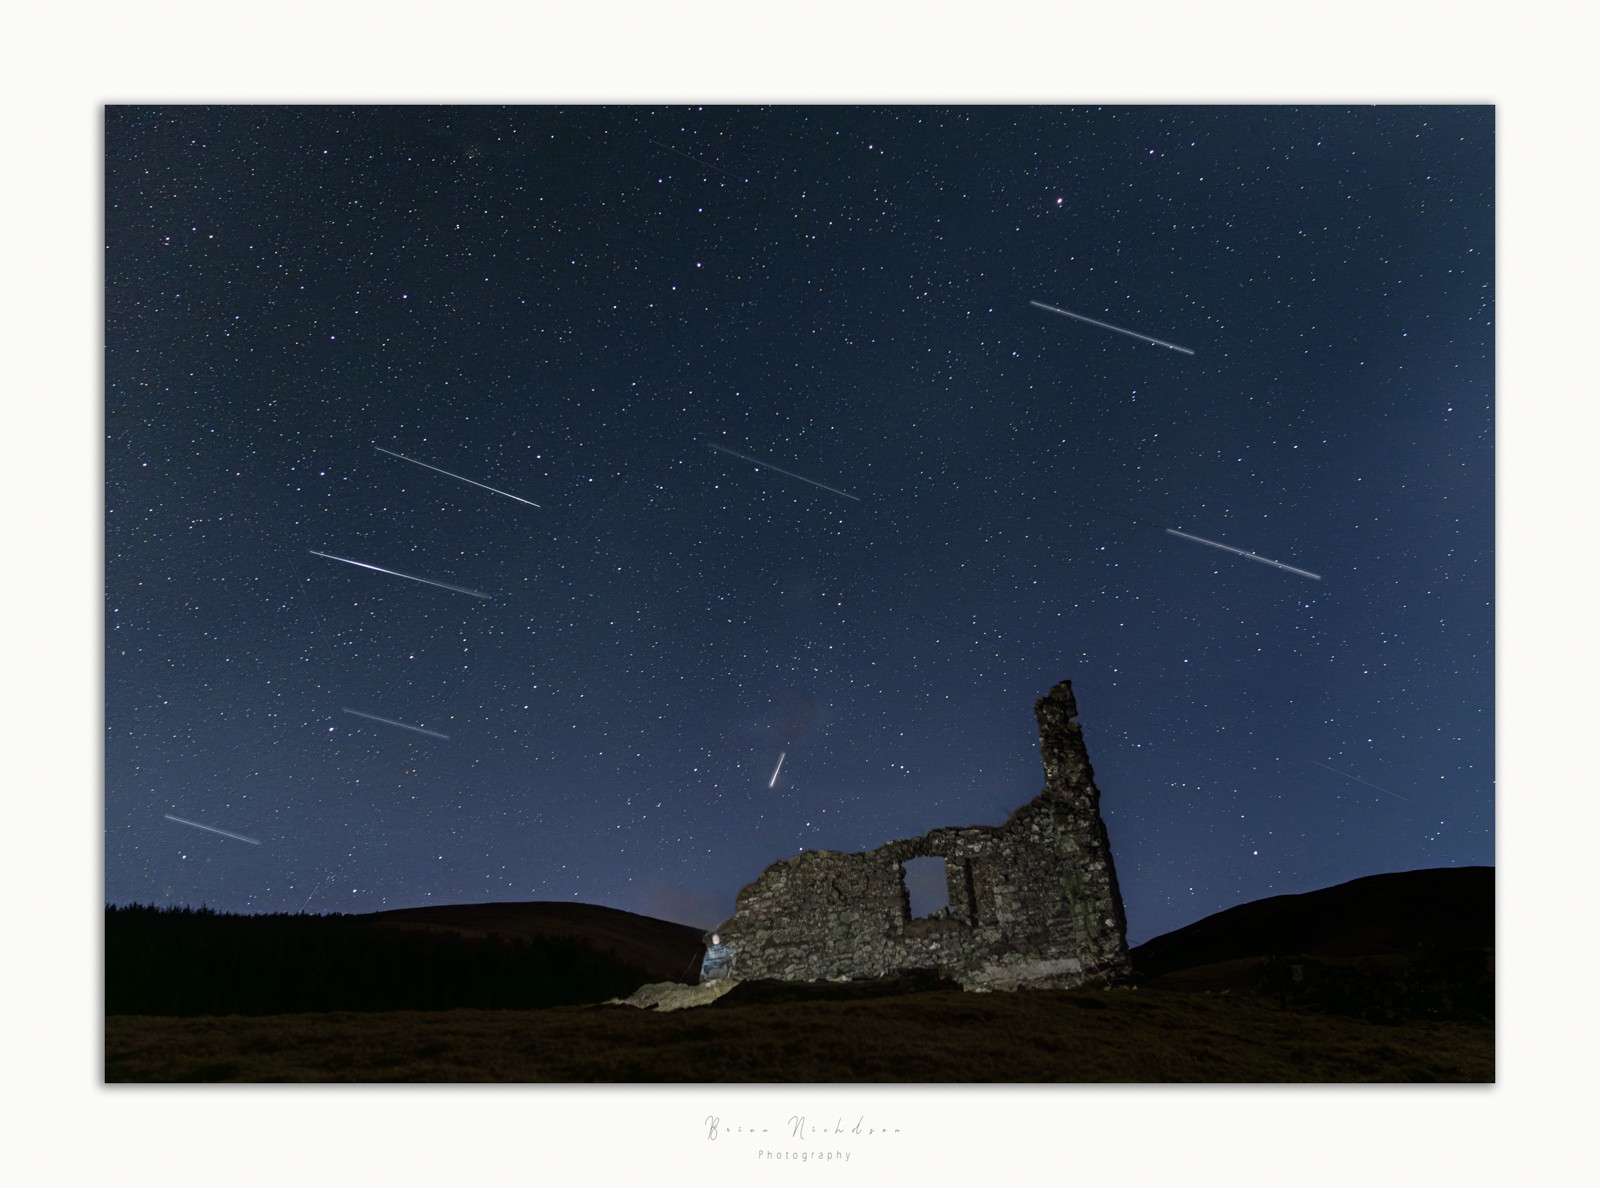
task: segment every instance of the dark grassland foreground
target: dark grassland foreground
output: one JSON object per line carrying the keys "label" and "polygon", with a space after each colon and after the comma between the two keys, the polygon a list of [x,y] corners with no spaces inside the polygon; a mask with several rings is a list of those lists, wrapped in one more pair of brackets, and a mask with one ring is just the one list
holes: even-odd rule
{"label": "dark grassland foreground", "polygon": [[106,1019],[107,1082],[687,1082],[789,1083],[1173,1082],[1493,1082],[1494,1030],[1481,1024],[1411,1020],[1387,1025],[1298,1010],[1250,997],[1152,989],[1120,989],[972,994],[953,989],[848,994],[763,992],[756,993],[741,1003],[744,986],[710,1006],[662,1014],[621,1006],[567,1006],[529,1011],[456,1010],[187,1017],[112,1016]]}

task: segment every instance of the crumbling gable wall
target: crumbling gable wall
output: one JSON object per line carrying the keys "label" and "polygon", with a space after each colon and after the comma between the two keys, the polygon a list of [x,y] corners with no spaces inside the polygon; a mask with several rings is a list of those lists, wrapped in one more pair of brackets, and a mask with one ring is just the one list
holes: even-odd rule
{"label": "crumbling gable wall", "polygon": [[[969,987],[1072,986],[1124,977],[1130,972],[1123,907],[1070,683],[1062,681],[1035,705],[1047,785],[1037,798],[1015,811],[1004,825],[943,828],[859,854],[811,850],[771,866],[737,896],[735,915],[716,930],[736,952],[736,977],[800,980],[872,976],[916,970],[945,970]],[[903,863],[919,856],[944,858],[949,907],[924,918],[912,919]]]}

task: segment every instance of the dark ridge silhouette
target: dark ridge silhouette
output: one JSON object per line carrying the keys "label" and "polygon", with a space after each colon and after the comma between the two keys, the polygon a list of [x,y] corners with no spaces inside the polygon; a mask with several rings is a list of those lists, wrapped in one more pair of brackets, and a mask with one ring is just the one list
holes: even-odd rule
{"label": "dark ridge silhouette", "polygon": [[363,917],[376,923],[394,927],[442,930],[470,937],[500,936],[510,940],[577,939],[601,951],[610,951],[646,972],[646,981],[695,981],[704,952],[703,934],[701,929],[612,908],[580,903],[548,902],[501,902],[482,904],[445,905],[390,910]]}
{"label": "dark ridge silhouette", "polygon": [[[216,1015],[348,1010],[530,1009],[624,998],[647,982],[697,982],[704,941],[696,928],[595,905],[563,903],[491,903],[402,909],[362,916],[232,916],[205,909],[106,906],[105,1003],[107,1015]],[[1428,1017],[1490,1021],[1493,1013],[1494,869],[1472,866],[1371,876],[1306,894],[1281,896],[1235,907],[1138,946],[1130,954],[1137,984],[1174,990],[1242,992],[1371,1018]],[[716,1004],[719,1009],[817,999],[850,1001],[935,988],[887,980],[843,986],[753,982]]]}
{"label": "dark ridge silhouette", "polygon": [[1267,957],[1295,954],[1328,959],[1408,956],[1423,950],[1492,950],[1494,946],[1495,871],[1490,866],[1422,870],[1369,876],[1313,892],[1269,898],[1234,907],[1147,942],[1129,951],[1137,979],[1147,981],[1183,971],[1209,970],[1224,982]]}

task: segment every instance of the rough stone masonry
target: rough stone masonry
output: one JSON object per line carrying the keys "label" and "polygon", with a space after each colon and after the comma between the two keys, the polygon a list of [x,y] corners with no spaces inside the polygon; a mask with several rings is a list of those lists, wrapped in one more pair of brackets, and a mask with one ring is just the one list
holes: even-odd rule
{"label": "rough stone masonry", "polygon": [[[736,951],[735,977],[804,981],[870,977],[921,970],[943,971],[971,990],[1074,986],[1113,981],[1130,974],[1123,906],[1070,682],[1062,681],[1035,705],[1045,776],[1045,789],[1000,826],[948,827],[862,853],[808,851],[770,866],[737,896],[735,915],[718,927],[722,942]],[[914,920],[903,865],[914,857],[943,859],[949,907]]]}

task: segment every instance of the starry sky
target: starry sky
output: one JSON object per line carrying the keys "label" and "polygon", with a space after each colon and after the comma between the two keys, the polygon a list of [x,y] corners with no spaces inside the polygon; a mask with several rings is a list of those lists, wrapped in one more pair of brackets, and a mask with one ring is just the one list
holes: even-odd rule
{"label": "starry sky", "polygon": [[1384,871],[1494,862],[1494,109],[1489,106],[729,106],[108,106],[105,117],[105,899],[247,912],[343,911],[509,900],[587,901],[710,928],[766,865],[807,848],[859,851],[943,825],[998,824],[1043,787],[1032,704],[1060,679],[1072,680],[1135,944],[1232,905]]}

